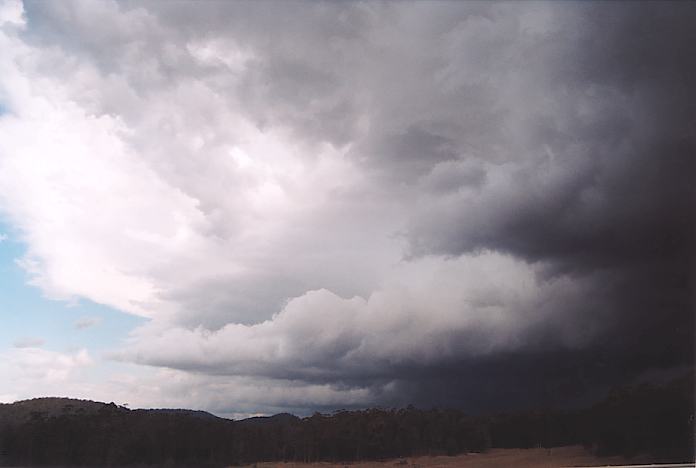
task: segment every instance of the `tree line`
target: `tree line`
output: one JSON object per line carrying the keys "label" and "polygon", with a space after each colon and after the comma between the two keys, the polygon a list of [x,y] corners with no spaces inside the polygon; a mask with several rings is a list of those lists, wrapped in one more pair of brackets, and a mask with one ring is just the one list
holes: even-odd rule
{"label": "tree line", "polygon": [[694,456],[694,377],[690,375],[664,386],[645,385],[614,390],[606,399],[589,408],[572,411],[535,411],[485,416],[469,415],[456,409],[372,409],[319,414],[301,418],[286,414],[235,421],[219,418],[200,412],[161,410],[132,410],[112,404],[82,403],[76,400],[41,399],[0,406],[0,465],[88,465],[111,466],[145,465],[196,466],[224,466],[265,461],[340,461],[373,460],[425,455],[452,455],[498,448],[552,447],[581,444],[600,455],[648,456],[659,461],[692,461]]}

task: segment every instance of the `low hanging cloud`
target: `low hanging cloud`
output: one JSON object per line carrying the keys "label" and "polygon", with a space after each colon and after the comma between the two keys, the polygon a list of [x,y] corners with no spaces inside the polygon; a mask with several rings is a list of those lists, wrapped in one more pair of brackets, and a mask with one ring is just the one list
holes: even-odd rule
{"label": "low hanging cloud", "polygon": [[[316,405],[390,403],[485,404],[484,399],[532,402],[571,386],[587,393],[656,369],[679,368],[693,363],[694,153],[696,112],[692,84],[696,63],[686,44],[695,43],[696,8],[688,4],[504,3],[215,3],[207,4],[74,1],[65,3],[6,2],[0,12],[0,209],[28,248],[21,264],[44,294],[63,301],[81,297],[150,319],[114,355],[120,359],[164,368],[188,382],[186,388],[243,388],[253,400],[253,385],[316,389]],[[257,401],[260,409],[312,407],[312,401]],[[227,412],[255,412],[249,399],[243,409],[206,397],[207,404]],[[169,397],[154,383],[143,386],[164,401],[195,397],[193,391]]]}
{"label": "low hanging cloud", "polygon": [[[548,325],[560,304],[575,302],[584,292],[582,282],[562,277],[539,281],[534,268],[514,258],[492,252],[448,260],[433,259],[413,262],[396,269],[384,287],[374,292],[366,299],[360,297],[342,298],[328,290],[315,290],[290,300],[281,311],[268,320],[254,325],[229,324],[218,330],[171,328],[157,329],[155,322],[139,331],[133,348],[126,352],[125,358],[146,364],[234,375],[255,375],[305,380],[348,379],[353,375],[390,373],[390,369],[405,365],[421,366],[504,351],[514,351],[531,346],[530,339],[537,327]],[[576,329],[570,311],[561,322],[555,321],[555,345],[570,347],[577,346],[592,338],[592,333],[599,325],[599,314],[581,329]],[[552,343],[535,342],[542,347]]]}
{"label": "low hanging cloud", "polygon": [[60,389],[62,385],[70,386],[70,378],[81,369],[93,363],[91,356],[85,349],[65,353],[42,349],[36,345],[19,347],[0,353],[0,369],[10,385],[5,389],[12,389],[19,395],[30,393],[36,396],[50,388],[59,395],[65,394]]}

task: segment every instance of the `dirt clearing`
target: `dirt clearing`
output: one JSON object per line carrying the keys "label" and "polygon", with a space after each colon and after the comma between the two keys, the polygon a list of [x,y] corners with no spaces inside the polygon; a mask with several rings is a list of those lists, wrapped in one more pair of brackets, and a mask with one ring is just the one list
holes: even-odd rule
{"label": "dirt clearing", "polygon": [[634,459],[630,460],[620,457],[596,457],[580,446],[546,449],[494,449],[482,454],[470,454],[454,456],[441,456],[409,457],[378,462],[371,461],[350,463],[260,463],[254,465],[260,468],[298,468],[315,467],[338,468],[348,467],[355,468],[383,468],[387,467],[420,468],[443,467],[452,468],[456,467],[475,468],[513,467],[518,468],[551,468],[581,466],[600,466],[644,463],[648,461],[644,459]]}

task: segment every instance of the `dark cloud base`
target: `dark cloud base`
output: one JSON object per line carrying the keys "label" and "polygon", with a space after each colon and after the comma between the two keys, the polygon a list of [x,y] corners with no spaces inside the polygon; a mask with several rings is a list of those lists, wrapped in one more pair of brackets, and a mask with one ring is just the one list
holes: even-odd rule
{"label": "dark cloud base", "polygon": [[[559,68],[568,87],[606,86],[637,99],[642,108],[607,117],[605,121],[579,128],[575,137],[588,143],[595,168],[571,183],[545,209],[533,206],[534,200],[488,232],[471,233],[467,225],[439,223],[435,229],[446,229],[427,250],[454,255],[483,247],[505,251],[532,261],[546,261],[552,265],[550,275],[568,271],[597,276],[597,293],[605,289],[607,277],[613,283],[607,292],[606,331],[588,348],[580,350],[553,350],[496,357],[411,379],[404,386],[415,393],[414,399],[479,408],[506,405],[552,405],[580,401],[613,385],[633,381],[661,369],[693,369],[696,299],[696,94],[692,83],[696,76],[696,60],[694,55],[696,11],[693,5],[681,3],[655,3],[589,4],[579,9],[589,27],[573,56]],[[603,202],[591,210],[581,210],[582,196],[589,189],[601,194]],[[603,140],[621,140],[623,149],[607,150],[597,143]],[[642,112],[643,118],[631,128],[621,123]],[[522,182],[518,192],[524,197],[528,187]],[[618,160],[616,165],[601,163],[605,160]],[[543,341],[544,329],[538,336]]]}

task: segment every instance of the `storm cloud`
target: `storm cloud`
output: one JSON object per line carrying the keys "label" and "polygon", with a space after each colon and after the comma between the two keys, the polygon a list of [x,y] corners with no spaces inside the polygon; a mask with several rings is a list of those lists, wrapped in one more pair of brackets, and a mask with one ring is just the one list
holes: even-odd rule
{"label": "storm cloud", "polygon": [[[150,319],[109,355],[116,359],[181,372],[191,383],[181,401],[225,413],[399,404],[454,405],[474,410],[542,404],[570,405],[593,398],[612,385],[693,366],[696,115],[695,7],[689,3],[265,2],[176,3],[170,2],[24,2],[22,18],[7,14],[1,29],[0,128],[0,209],[18,227],[29,249],[22,263],[36,285],[56,299],[84,298]],[[316,403],[252,391],[254,386],[315,390]],[[209,396],[238,384],[244,403]]]}

